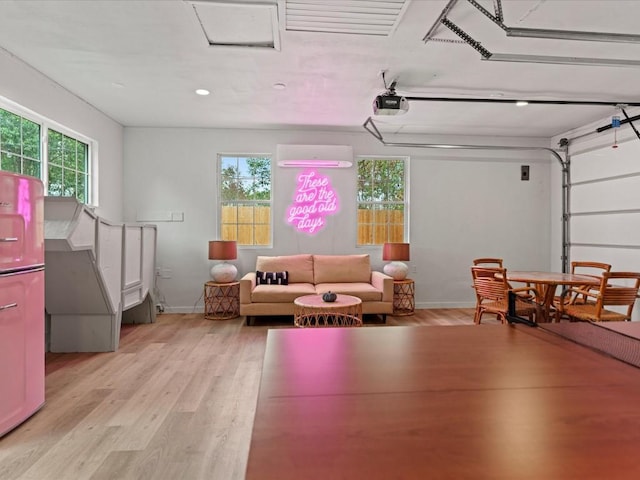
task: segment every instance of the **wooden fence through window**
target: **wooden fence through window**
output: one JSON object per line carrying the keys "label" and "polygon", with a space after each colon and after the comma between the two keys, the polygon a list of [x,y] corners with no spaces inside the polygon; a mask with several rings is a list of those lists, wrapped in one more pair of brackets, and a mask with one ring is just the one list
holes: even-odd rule
{"label": "wooden fence through window", "polygon": [[[239,245],[269,245],[271,240],[270,224],[271,220],[271,210],[269,206],[253,205],[243,205],[239,206],[222,206],[222,240],[236,240]],[[386,242],[404,242],[404,212],[399,210],[377,210],[359,209],[357,215],[358,222],[357,231],[359,245],[377,244],[381,245]]]}

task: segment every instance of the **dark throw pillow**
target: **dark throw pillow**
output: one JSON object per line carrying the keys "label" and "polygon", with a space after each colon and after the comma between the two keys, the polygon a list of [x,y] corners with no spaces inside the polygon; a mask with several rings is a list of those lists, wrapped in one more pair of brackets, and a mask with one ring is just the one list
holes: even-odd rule
{"label": "dark throw pillow", "polygon": [[288,271],[276,272],[272,272],[256,271],[256,280],[257,285],[288,285]]}

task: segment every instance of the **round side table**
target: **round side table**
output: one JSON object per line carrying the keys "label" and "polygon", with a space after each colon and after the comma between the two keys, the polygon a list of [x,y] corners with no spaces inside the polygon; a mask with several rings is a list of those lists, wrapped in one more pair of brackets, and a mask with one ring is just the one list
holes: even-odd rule
{"label": "round side table", "polygon": [[218,320],[235,318],[239,316],[239,282],[222,283],[218,283],[211,281],[204,283],[204,315],[206,319]]}
{"label": "round side table", "polygon": [[402,280],[394,280],[393,316],[402,316],[413,315],[415,310],[415,299],[414,301],[415,286],[414,281],[410,279],[406,279]]}

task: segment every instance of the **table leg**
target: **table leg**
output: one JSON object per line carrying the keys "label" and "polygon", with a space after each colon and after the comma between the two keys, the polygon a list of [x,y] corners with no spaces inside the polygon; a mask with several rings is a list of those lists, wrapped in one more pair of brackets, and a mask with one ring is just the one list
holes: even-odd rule
{"label": "table leg", "polygon": [[543,301],[542,305],[543,311],[543,322],[550,322],[551,308],[557,285],[553,284],[546,284],[538,286],[543,288]]}

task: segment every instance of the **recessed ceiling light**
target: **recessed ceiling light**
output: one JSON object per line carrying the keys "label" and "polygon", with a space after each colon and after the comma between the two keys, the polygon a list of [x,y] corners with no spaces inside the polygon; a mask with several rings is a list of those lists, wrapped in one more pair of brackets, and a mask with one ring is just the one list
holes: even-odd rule
{"label": "recessed ceiling light", "polygon": [[203,89],[198,89],[194,92],[198,95],[205,96],[210,94],[209,90]]}
{"label": "recessed ceiling light", "polygon": [[271,86],[275,89],[278,90],[283,90],[286,88],[286,84],[282,83],[275,83]]}
{"label": "recessed ceiling light", "polygon": [[124,88],[124,84],[123,84],[119,82],[112,82],[111,85],[116,88]]}
{"label": "recessed ceiling light", "polygon": [[528,104],[528,102],[526,101],[517,101],[516,104],[516,106],[522,107],[523,106],[527,106]]}

